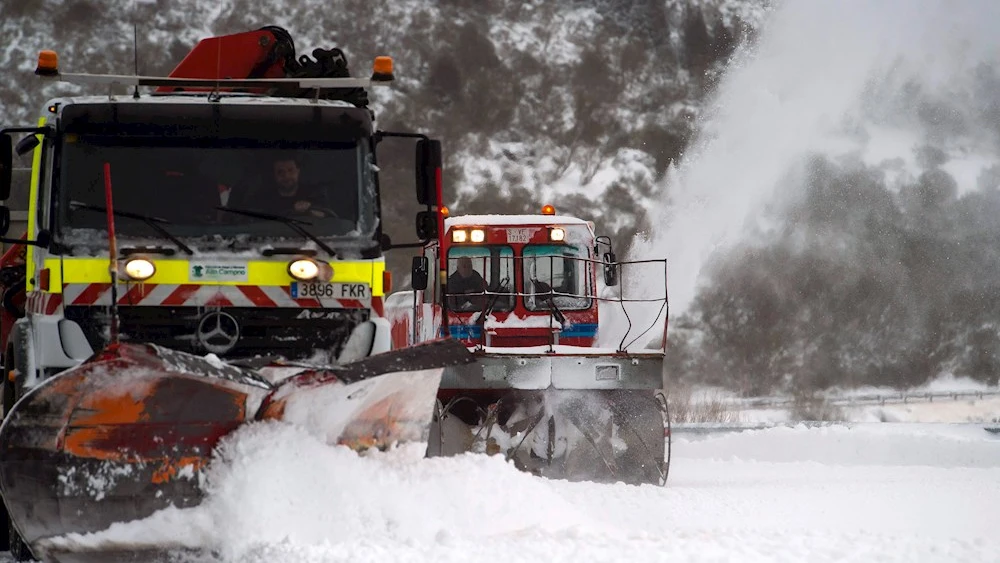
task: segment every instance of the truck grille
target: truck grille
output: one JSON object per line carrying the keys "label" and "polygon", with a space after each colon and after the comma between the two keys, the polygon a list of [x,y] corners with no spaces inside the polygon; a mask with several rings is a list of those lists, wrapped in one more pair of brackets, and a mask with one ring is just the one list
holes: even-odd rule
{"label": "truck grille", "polygon": [[[177,350],[201,355],[211,352],[225,358],[244,358],[262,355],[279,355],[291,360],[300,360],[312,357],[318,351],[339,355],[352,330],[359,324],[369,319],[370,312],[366,309],[291,309],[239,308],[209,309],[193,307],[138,307],[122,306],[118,308],[120,338],[124,342],[151,343]],[[103,307],[77,306],[65,308],[65,318],[78,322],[94,350],[99,350],[109,344],[110,332],[109,308]],[[217,325],[217,317],[204,318],[215,313],[225,313],[232,319],[225,319],[224,334],[213,339],[204,336]],[[230,349],[230,320],[235,320],[239,332]],[[199,334],[199,324],[203,327]]]}

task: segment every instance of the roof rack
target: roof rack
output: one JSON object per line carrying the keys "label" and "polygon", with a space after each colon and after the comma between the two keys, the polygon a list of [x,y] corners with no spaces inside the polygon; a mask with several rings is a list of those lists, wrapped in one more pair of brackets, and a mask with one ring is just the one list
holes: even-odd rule
{"label": "roof rack", "polygon": [[57,73],[43,76],[43,78],[78,84],[91,85],[125,86],[180,87],[213,89],[224,88],[262,88],[295,87],[306,89],[364,88],[388,85],[391,80],[379,80],[372,78],[281,78],[255,79],[209,79],[118,75],[67,73]]}

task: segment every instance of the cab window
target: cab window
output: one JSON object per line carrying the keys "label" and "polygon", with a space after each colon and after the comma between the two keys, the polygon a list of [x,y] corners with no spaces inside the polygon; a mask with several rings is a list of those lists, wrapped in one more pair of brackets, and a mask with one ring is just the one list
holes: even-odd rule
{"label": "cab window", "polygon": [[460,312],[482,311],[485,307],[495,311],[510,311],[514,305],[514,296],[512,292],[514,273],[513,260],[513,250],[510,246],[494,245],[482,245],[473,247],[453,247],[448,250],[448,281],[446,297],[446,303],[450,310]]}
{"label": "cab window", "polygon": [[561,310],[574,310],[586,309],[591,306],[590,268],[587,250],[569,245],[527,245],[523,252],[525,306],[530,310],[547,310],[550,306],[550,300]]}

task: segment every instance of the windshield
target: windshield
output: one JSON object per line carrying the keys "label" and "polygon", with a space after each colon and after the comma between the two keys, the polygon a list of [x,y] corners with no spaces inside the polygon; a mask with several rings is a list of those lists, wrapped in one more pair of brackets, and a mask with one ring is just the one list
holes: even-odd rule
{"label": "windshield", "polygon": [[567,245],[526,245],[523,250],[525,289],[525,306],[530,310],[548,310],[547,299],[542,298],[552,292],[554,304],[561,310],[586,309],[591,306],[590,275],[587,250]]}
{"label": "windshield", "polygon": [[514,296],[512,292],[514,271],[513,249],[509,246],[493,245],[484,245],[472,247],[452,247],[448,252],[448,269],[447,302],[450,310],[462,312],[481,311],[492,302],[491,311],[510,311],[514,305]]}
{"label": "windshield", "polygon": [[[366,144],[351,141],[285,142],[228,139],[224,145],[212,138],[134,138],[111,136],[66,134],[62,145],[58,206],[61,231],[67,240],[73,240],[73,232],[82,229],[106,230],[106,216],[91,208],[105,206],[104,164],[110,164],[114,210],[165,220],[161,225],[175,237],[206,237],[297,238],[296,234],[280,222],[219,211],[219,206],[283,216],[303,221],[310,233],[320,237],[368,236],[375,228],[375,189]],[[118,236],[158,236],[146,221],[121,217],[114,222]]]}

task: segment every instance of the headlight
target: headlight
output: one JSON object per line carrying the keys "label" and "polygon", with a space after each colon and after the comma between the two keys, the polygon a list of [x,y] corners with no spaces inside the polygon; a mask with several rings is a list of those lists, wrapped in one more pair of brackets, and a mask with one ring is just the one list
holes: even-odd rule
{"label": "headlight", "polygon": [[461,230],[452,230],[452,242],[457,243],[465,243],[468,239],[468,231],[459,229]]}
{"label": "headlight", "polygon": [[127,261],[124,266],[124,272],[131,280],[142,281],[148,279],[154,275],[155,271],[155,266],[151,261],[141,258],[135,258]]}
{"label": "headlight", "polygon": [[550,241],[561,242],[565,240],[565,230],[562,228],[555,227],[557,228],[551,228],[549,234]]}
{"label": "headlight", "polygon": [[288,268],[289,275],[298,280],[303,281],[309,281],[317,278],[320,272],[320,267],[315,261],[308,259],[298,259],[289,263]]}
{"label": "headlight", "polygon": [[483,229],[473,229],[470,234],[470,238],[471,242],[476,243],[481,243],[485,241],[485,233]]}

